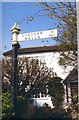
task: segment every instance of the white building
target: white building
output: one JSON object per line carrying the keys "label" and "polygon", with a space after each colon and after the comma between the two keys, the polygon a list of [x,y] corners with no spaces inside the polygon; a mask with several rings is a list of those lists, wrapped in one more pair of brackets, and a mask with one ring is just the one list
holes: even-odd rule
{"label": "white building", "polygon": [[[73,68],[70,66],[68,66],[65,70],[62,65],[61,67],[58,62],[60,54],[59,52],[59,48],[56,47],[58,46],[44,46],[46,47],[28,48],[23,48],[18,50],[18,56],[21,57],[30,57],[38,59],[41,63],[41,65],[45,63],[49,69],[53,69],[53,71],[58,75],[56,76],[63,78],[61,79],[65,79],[69,73]],[[38,107],[43,105],[45,103],[49,104],[49,107],[50,105],[52,109],[53,107],[53,103],[52,105],[51,97],[49,95],[45,96],[42,96],[40,92],[39,97],[32,96],[31,99],[35,100],[34,101],[34,105],[37,105]],[[7,51],[9,52],[5,52],[4,55],[5,57],[9,59],[9,58],[12,54],[12,51]],[[27,92],[27,87],[26,90]]]}

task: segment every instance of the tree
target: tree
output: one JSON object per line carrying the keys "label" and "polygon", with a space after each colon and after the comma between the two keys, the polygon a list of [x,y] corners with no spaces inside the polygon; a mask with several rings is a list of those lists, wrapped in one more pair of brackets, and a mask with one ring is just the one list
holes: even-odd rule
{"label": "tree", "polygon": [[27,104],[28,107],[25,106],[26,109],[24,115],[23,113],[23,117],[32,118],[67,118],[68,117],[66,112],[63,108],[63,101],[64,89],[62,83],[61,84],[62,79],[58,77],[52,77],[48,82],[49,95],[52,96],[52,101],[54,105],[54,108],[51,109],[46,103],[44,106],[38,108],[38,107],[33,106],[33,104],[31,103]]}
{"label": "tree", "polygon": [[63,101],[64,97],[63,99],[64,93],[64,88],[61,82],[63,80],[59,77],[53,77],[48,83],[49,93],[52,97],[53,104],[54,106],[53,110],[56,115],[58,115],[55,113],[62,114],[64,113],[62,112],[65,112],[63,108]]}
{"label": "tree", "polygon": [[[21,58],[19,59],[19,63],[23,62],[23,63],[20,70],[18,69],[19,70],[18,75],[19,83],[22,83],[20,84],[19,85],[19,91],[20,95],[25,96],[25,95],[29,97],[31,97],[32,93],[33,95],[36,94],[38,95],[41,91],[41,93],[45,93],[46,87],[48,80],[50,80],[51,76],[54,76],[54,72],[50,70],[46,67],[46,65],[41,66],[41,62],[37,59],[33,59],[29,58],[27,60],[26,56],[25,58]],[[17,66],[20,67],[20,66],[21,65]]]}
{"label": "tree", "polygon": [[[49,3],[43,2],[39,4],[41,5],[43,9],[42,11],[44,14],[43,10],[48,13],[46,15],[52,19],[53,21],[53,19],[57,19],[58,23],[57,22],[58,35],[57,39],[54,40],[57,40],[60,44],[59,48],[60,47],[61,48],[60,55],[59,63],[62,65],[66,66],[70,65],[68,66],[72,65],[74,67],[76,66],[77,68],[77,60],[78,56],[77,45],[77,19],[76,6],[76,1],[74,0],[75,2],[55,2],[57,3],[53,2]],[[75,105],[75,108],[73,103],[71,106],[73,112],[74,111],[76,111],[71,113],[77,113],[78,107],[78,100]],[[65,49],[67,50],[65,53]],[[74,96],[78,96],[77,94]]]}
{"label": "tree", "polygon": [[[61,107],[63,101],[64,89],[64,88],[61,82],[63,80],[59,77],[53,77],[51,81],[50,80],[48,84],[49,88],[49,93],[53,98],[53,102],[55,107],[57,108],[58,107],[58,108]],[[58,110],[59,109],[57,109],[57,110]]]}
{"label": "tree", "polygon": [[[62,107],[61,107],[62,105],[64,90],[62,85],[61,82],[62,79],[56,76],[52,70],[48,69],[46,65],[41,65],[41,62],[37,59],[29,58],[24,57],[22,58],[18,58],[18,94],[17,101],[18,99],[17,106],[17,117],[22,117],[23,115],[29,117],[34,117],[38,115],[39,115],[40,118],[40,114],[41,115],[48,118],[49,117],[54,117],[52,118],[56,117],[56,112],[58,112],[58,116],[60,116],[59,111],[60,111],[62,117]],[[32,106],[34,105],[28,104],[29,97],[30,97],[35,94],[36,95],[38,95],[41,91],[42,95],[44,93],[46,93],[46,89],[50,90],[49,91],[49,95],[51,95],[53,99],[52,100],[55,107],[52,111],[51,108],[50,108],[46,106],[42,108],[37,109]],[[7,60],[7,59],[5,60],[9,62],[4,62],[5,70],[5,74],[9,72],[7,71],[6,66],[7,64],[5,63],[9,63],[10,65],[10,60],[9,59]],[[10,92],[11,87],[11,84],[9,84],[9,87],[5,89],[7,90],[8,88],[11,96],[11,90]],[[33,111],[32,112],[30,115],[29,111]],[[9,79],[9,82],[11,82],[11,79]],[[5,93],[6,95],[6,91],[2,91]],[[8,70],[11,69],[10,67]],[[40,64],[38,63],[40,62]],[[4,81],[4,79],[2,80]],[[4,82],[2,83],[4,84]],[[30,105],[30,109],[29,107]],[[4,71],[3,72],[4,74]],[[23,109],[20,109],[21,108]],[[7,109],[6,110],[7,112]]]}
{"label": "tree", "polygon": [[58,37],[56,38],[52,38],[55,40],[59,43],[61,44],[58,46],[60,49],[60,58],[59,62],[62,66],[64,64],[66,66],[68,65],[77,66],[77,19],[76,15],[77,17],[76,12],[76,2],[41,2],[37,4],[41,5],[40,6],[41,8],[42,9],[38,11],[35,15],[36,16],[31,16],[33,19],[34,21],[34,17],[39,16],[46,16],[56,21],[56,25],[55,28],[57,28],[58,32]]}
{"label": "tree", "polygon": [[[18,65],[17,70],[18,74],[17,72],[18,78],[18,95],[26,96],[30,96],[32,94],[38,94],[40,92],[44,92],[45,90],[45,88],[47,84],[48,80],[50,80],[51,76],[54,76],[55,75],[53,71],[48,69],[46,66],[47,65],[40,66],[41,63],[40,62],[38,59],[26,58],[27,57],[19,58],[18,56]],[[10,93],[11,91],[11,78],[12,68],[11,70],[12,62],[12,58],[8,59],[4,59],[3,61],[3,77],[4,75],[7,75],[9,79],[5,82],[4,77],[3,78],[3,92],[6,92],[8,90]],[[40,89],[37,89],[38,88]]]}
{"label": "tree", "polygon": [[3,93],[7,92],[11,92],[11,78],[12,64],[12,58],[8,59],[3,59],[2,62],[2,92],[5,92]]}
{"label": "tree", "polygon": [[[47,82],[49,80],[50,80],[51,76],[55,76],[54,75],[53,71],[48,70],[48,68],[47,67],[43,65],[44,66],[40,66],[39,63],[40,61],[37,59],[33,59],[24,57],[22,58],[18,58],[18,68],[17,66],[18,74],[18,89],[17,106],[17,117],[22,115],[26,108],[24,107],[27,106],[27,102],[29,98],[33,94],[39,94],[39,92],[44,92],[46,88]],[[8,106],[8,108],[5,107],[5,108],[3,107],[3,117],[4,117],[8,116],[6,117],[11,117],[12,114],[15,115],[9,111],[11,111],[15,113],[12,104],[13,106],[11,99],[11,86],[12,88],[11,80],[12,60],[11,62],[12,58],[8,59],[4,59],[3,62],[3,81],[2,79],[3,83],[3,102],[2,100],[3,105]],[[4,79],[4,75],[7,75],[9,79]],[[6,99],[5,100],[4,95],[6,95]],[[23,108],[23,110],[21,109],[19,108]],[[9,93],[9,94],[6,93],[10,92]],[[6,100],[8,101],[5,101]],[[6,108],[6,111],[5,109]],[[5,116],[4,115],[5,113]]]}

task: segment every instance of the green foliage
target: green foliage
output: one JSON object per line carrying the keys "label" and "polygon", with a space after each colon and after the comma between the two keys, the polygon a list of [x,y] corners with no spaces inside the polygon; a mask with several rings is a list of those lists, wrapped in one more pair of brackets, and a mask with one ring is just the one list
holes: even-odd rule
{"label": "green foliage", "polygon": [[49,88],[49,93],[52,97],[52,100],[54,105],[58,112],[59,110],[62,106],[63,98],[64,92],[64,88],[61,82],[63,80],[59,77],[54,77],[53,79],[52,77],[52,81],[51,79],[48,84]]}
{"label": "green foliage", "polygon": [[8,93],[3,93],[2,96],[2,117],[5,118],[11,118],[15,116],[14,107],[12,103],[10,93],[6,92]]}
{"label": "green foliage", "polygon": [[10,93],[6,92],[8,93],[3,93],[2,98],[2,118],[7,118],[5,119],[12,118],[21,118],[22,115],[25,111],[25,106],[27,103],[27,99],[26,101],[25,97],[19,96],[17,96],[17,100],[16,109],[15,111],[14,106],[12,102]]}
{"label": "green foliage", "polygon": [[2,118],[2,96],[0,94],[0,118]]}
{"label": "green foliage", "polygon": [[79,106],[78,99],[78,95],[74,95],[73,98],[73,102],[69,105],[71,109],[71,112],[72,118],[78,119],[79,114],[78,111]]}

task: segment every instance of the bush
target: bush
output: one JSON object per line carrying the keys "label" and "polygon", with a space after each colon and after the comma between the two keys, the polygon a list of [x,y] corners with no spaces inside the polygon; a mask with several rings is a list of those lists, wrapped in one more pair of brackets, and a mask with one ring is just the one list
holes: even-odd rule
{"label": "bush", "polygon": [[2,96],[2,118],[11,118],[15,116],[14,107],[12,102],[11,99],[10,93],[6,92],[8,93],[3,93]]}
{"label": "bush", "polygon": [[6,119],[11,118],[20,118],[22,115],[24,111],[24,106],[25,108],[26,101],[25,97],[19,96],[17,96],[17,100],[16,109],[14,109],[14,106],[12,102],[10,93],[6,92],[8,93],[3,93],[2,96],[2,118],[8,118]]}

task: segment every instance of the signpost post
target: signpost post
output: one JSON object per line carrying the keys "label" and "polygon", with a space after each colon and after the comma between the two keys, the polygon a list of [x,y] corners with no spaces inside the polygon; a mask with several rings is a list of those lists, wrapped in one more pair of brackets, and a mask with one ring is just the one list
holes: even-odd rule
{"label": "signpost post", "polygon": [[17,80],[18,82],[17,77],[17,49],[19,48],[19,44],[18,41],[31,40],[39,39],[44,38],[48,38],[57,37],[57,29],[53,30],[49,30],[37,32],[33,32],[29,33],[19,34],[20,30],[21,30],[18,26],[16,22],[12,28],[11,27],[12,35],[12,42],[13,54],[12,58],[13,56],[12,61],[13,61],[12,64],[12,98],[15,109],[16,112],[17,97],[17,87],[18,85]]}
{"label": "signpost post", "polygon": [[13,27],[11,28],[12,34],[12,47],[13,49],[12,58],[13,56],[12,61],[12,100],[14,105],[15,111],[16,114],[16,110],[17,98],[17,88],[18,84],[17,81],[18,83],[17,78],[17,50],[19,47],[19,43],[17,41],[17,37],[19,33],[19,31],[22,29],[18,28],[18,27],[16,23],[15,23]]}

